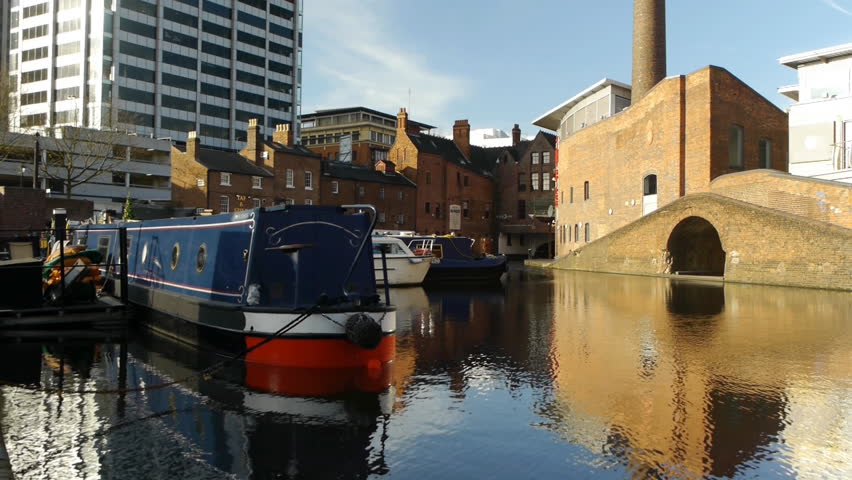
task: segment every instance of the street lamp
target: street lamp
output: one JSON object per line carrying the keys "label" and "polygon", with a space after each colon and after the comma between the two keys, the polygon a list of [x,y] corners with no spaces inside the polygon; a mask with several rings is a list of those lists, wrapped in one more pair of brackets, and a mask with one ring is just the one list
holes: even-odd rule
{"label": "street lamp", "polygon": [[26,173],[26,167],[22,165],[21,164],[20,171],[20,179],[19,186],[22,187],[23,187],[23,178]]}

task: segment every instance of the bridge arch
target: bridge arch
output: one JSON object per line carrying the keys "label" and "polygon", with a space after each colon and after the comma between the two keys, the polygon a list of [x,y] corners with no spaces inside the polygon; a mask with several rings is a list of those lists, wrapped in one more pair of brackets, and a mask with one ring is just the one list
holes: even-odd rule
{"label": "bridge arch", "polygon": [[725,265],[726,253],[723,249],[721,240],[717,229],[707,220],[698,216],[689,216],[680,221],[672,230],[667,243],[667,250],[671,257],[671,273],[678,274],[723,276],[725,272]]}

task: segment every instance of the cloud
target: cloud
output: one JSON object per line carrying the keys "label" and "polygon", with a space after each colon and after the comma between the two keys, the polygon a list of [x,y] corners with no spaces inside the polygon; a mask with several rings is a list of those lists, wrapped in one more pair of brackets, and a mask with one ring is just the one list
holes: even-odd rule
{"label": "cloud", "polygon": [[823,3],[827,5],[833,9],[842,13],[848,16],[852,16],[852,9],[839,4],[837,0],[822,0]]}
{"label": "cloud", "polygon": [[448,107],[463,95],[468,82],[462,77],[441,71],[430,64],[430,60],[413,51],[406,50],[396,38],[406,34],[402,28],[396,28],[389,15],[398,5],[391,0],[323,0],[305,2],[305,32],[303,100],[303,112],[310,112],[318,109],[363,106],[394,114],[400,107],[409,106],[409,88],[411,93],[411,117],[416,120],[432,122],[443,118]]}

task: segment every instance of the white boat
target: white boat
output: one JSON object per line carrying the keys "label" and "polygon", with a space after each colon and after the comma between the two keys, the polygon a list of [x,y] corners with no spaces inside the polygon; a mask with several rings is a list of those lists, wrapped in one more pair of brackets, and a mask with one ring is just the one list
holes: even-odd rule
{"label": "white boat", "polygon": [[377,235],[372,237],[375,275],[377,284],[384,284],[385,278],[385,271],[382,264],[382,256],[381,249],[384,248],[388,282],[389,286],[412,285],[418,285],[422,283],[431,265],[431,255],[415,255],[402,240],[394,237]]}

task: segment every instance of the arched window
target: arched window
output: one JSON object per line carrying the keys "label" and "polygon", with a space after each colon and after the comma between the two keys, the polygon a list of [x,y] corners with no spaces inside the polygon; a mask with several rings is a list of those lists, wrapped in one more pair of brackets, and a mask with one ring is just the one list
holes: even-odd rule
{"label": "arched window", "polygon": [[643,178],[643,193],[642,214],[646,215],[657,210],[657,174],[649,174]]}
{"label": "arched window", "polygon": [[657,195],[657,177],[655,174],[651,174],[644,177],[643,184],[643,195]]}

